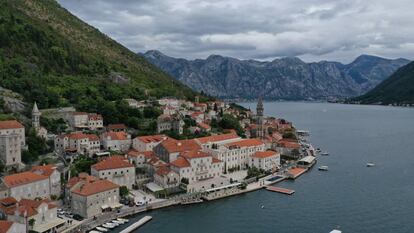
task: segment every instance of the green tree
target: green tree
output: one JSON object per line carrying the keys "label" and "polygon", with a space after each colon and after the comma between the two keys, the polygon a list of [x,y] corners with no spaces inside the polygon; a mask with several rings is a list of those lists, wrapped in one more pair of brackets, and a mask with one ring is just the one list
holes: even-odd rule
{"label": "green tree", "polygon": [[119,189],[119,193],[122,198],[124,198],[128,196],[129,195],[129,191],[127,187],[125,186],[121,186]]}

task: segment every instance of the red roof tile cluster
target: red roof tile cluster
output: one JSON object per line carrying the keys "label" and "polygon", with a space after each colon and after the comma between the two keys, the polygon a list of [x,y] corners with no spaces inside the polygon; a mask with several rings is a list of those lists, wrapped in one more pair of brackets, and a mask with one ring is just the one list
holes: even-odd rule
{"label": "red roof tile cluster", "polygon": [[185,158],[189,159],[196,158],[209,157],[211,156],[207,153],[199,150],[196,150],[192,151],[186,151],[181,153],[181,157],[182,156]]}
{"label": "red roof tile cluster", "polygon": [[232,146],[241,147],[251,147],[264,145],[264,144],[261,140],[255,139],[245,139],[243,140],[226,144],[227,147],[234,147]]}
{"label": "red roof tile cluster", "polygon": [[188,151],[199,150],[202,148],[201,147],[196,141],[192,140],[180,140],[171,139],[167,140],[165,140],[160,144],[170,153],[181,152]]}
{"label": "red roof tile cluster", "polygon": [[0,209],[7,215],[14,215],[17,210],[20,216],[24,216],[26,213],[28,217],[30,217],[35,215],[39,213],[38,212],[37,210],[40,205],[44,203],[48,205],[48,209],[56,208],[57,206],[51,203],[52,202],[48,199],[39,200],[23,199],[17,202],[14,198],[7,198],[12,201],[6,201],[10,204],[4,205],[6,197],[5,199],[0,200],[1,206],[0,204]]}
{"label": "red roof tile cluster", "polygon": [[259,158],[266,158],[271,157],[277,155],[277,152],[268,150],[269,151],[258,151],[253,154],[252,157]]}
{"label": "red roof tile cluster", "polygon": [[108,180],[98,179],[83,179],[74,186],[72,187],[71,192],[82,196],[88,196],[99,193],[119,188],[119,186],[113,183]]}
{"label": "red roof tile cluster", "polygon": [[134,138],[141,141],[145,143],[149,143],[160,142],[164,140],[168,139],[168,137],[166,135],[162,134],[158,135],[142,136],[141,136]]}
{"label": "red roof tile cluster", "polygon": [[152,151],[139,151],[132,149],[128,151],[127,155],[131,157],[137,157],[142,155],[146,158],[149,159],[155,156],[154,152]]}
{"label": "red roof tile cluster", "polygon": [[36,166],[32,167],[31,172],[32,172],[49,177],[51,176],[56,169],[56,166],[52,164],[48,164],[50,165]]}
{"label": "red roof tile cluster", "polygon": [[5,121],[0,121],[0,129],[11,129],[20,128],[24,128],[24,126],[19,122],[15,120],[7,120]]}
{"label": "red roof tile cluster", "polygon": [[90,142],[91,141],[99,141],[99,137],[97,135],[93,134],[86,134],[86,135]]}
{"label": "red roof tile cluster", "polygon": [[13,223],[12,221],[2,220],[0,220],[0,233],[8,233],[10,228],[12,227]]}
{"label": "red roof tile cluster", "polygon": [[232,133],[229,133],[225,134],[215,135],[204,137],[203,137],[195,139],[196,140],[202,144],[208,143],[211,142],[216,142],[239,138],[240,137],[236,134]]}
{"label": "red roof tile cluster", "polygon": [[103,170],[117,169],[121,168],[125,168],[134,167],[134,165],[130,163],[129,162],[127,158],[120,156],[111,156],[91,166],[91,168],[92,168],[98,171]]}
{"label": "red roof tile cluster", "polygon": [[175,161],[171,162],[171,165],[177,167],[182,168],[186,167],[190,167],[190,163],[183,157],[178,157]]}
{"label": "red roof tile cluster", "polygon": [[157,174],[161,176],[168,175],[171,171],[171,169],[167,166],[163,166],[159,167],[156,171],[156,175]]}
{"label": "red roof tile cluster", "polygon": [[123,130],[127,129],[126,125],[124,124],[109,124],[108,127],[107,127],[109,131],[118,130]]}
{"label": "red roof tile cluster", "polygon": [[88,114],[88,119],[91,120],[103,120],[103,119],[102,115],[94,113],[90,113],[92,114]]}
{"label": "red roof tile cluster", "polygon": [[48,177],[43,175],[37,174],[33,172],[21,172],[23,173],[18,173],[11,175],[5,176],[3,179],[4,184],[8,187],[11,188],[11,187],[15,187],[31,183],[42,180],[48,179]]}
{"label": "red roof tile cluster", "polygon": [[103,136],[105,139],[109,137],[110,140],[128,140],[128,134],[124,132],[114,132],[110,131],[112,132],[105,132],[103,135]]}
{"label": "red roof tile cluster", "polygon": [[298,149],[300,148],[300,144],[297,141],[293,140],[285,139],[283,139],[277,142],[278,146],[291,149]]}

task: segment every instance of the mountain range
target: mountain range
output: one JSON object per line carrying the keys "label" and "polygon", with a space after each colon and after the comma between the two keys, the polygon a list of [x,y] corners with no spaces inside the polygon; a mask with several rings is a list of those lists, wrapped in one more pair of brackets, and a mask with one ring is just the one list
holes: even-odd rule
{"label": "mountain range", "polygon": [[296,57],[289,57],[277,59],[270,61],[244,60],[216,55],[212,55],[205,59],[188,60],[180,58],[174,58],[152,49],[141,55],[153,64],[194,90],[202,92],[212,96],[227,99],[254,99],[259,96],[263,96],[268,99],[288,99],[292,100],[309,99],[344,98],[356,96],[363,94],[377,85],[402,66],[406,65],[410,61],[402,58],[392,60],[374,56],[362,55],[349,64],[343,64],[338,62],[324,61],[307,63]]}
{"label": "mountain range", "polygon": [[364,104],[385,104],[408,105],[406,104],[414,105],[414,61],[397,70],[395,73],[381,83],[372,90],[365,94],[359,97],[350,100],[350,102],[356,102]]}

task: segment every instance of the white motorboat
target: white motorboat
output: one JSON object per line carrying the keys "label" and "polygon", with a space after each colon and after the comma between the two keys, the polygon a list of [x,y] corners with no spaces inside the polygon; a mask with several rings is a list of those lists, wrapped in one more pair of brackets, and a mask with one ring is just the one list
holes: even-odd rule
{"label": "white motorboat", "polygon": [[373,163],[367,163],[366,166],[369,167],[374,167],[376,165]]}
{"label": "white motorboat", "polygon": [[125,223],[117,220],[112,220],[112,224],[113,223],[116,225],[121,225]]}
{"label": "white motorboat", "polygon": [[90,231],[88,232],[90,233],[102,233],[100,231],[92,230]]}
{"label": "white motorboat", "polygon": [[328,171],[328,166],[320,166],[318,169],[318,170],[323,171]]}
{"label": "white motorboat", "polygon": [[335,230],[333,230],[329,233],[342,233],[342,231],[334,229]]}
{"label": "white motorboat", "polygon": [[100,226],[96,227],[96,231],[97,230],[101,232],[106,232],[109,230],[103,227],[98,227]]}
{"label": "white motorboat", "polygon": [[109,222],[110,223],[106,223],[102,225],[102,227],[111,229],[116,227],[114,224]]}
{"label": "white motorboat", "polygon": [[321,152],[321,155],[324,156],[328,156],[330,154],[327,152]]}
{"label": "white motorboat", "polygon": [[124,218],[117,218],[118,221],[121,221],[125,223],[129,222],[129,220]]}

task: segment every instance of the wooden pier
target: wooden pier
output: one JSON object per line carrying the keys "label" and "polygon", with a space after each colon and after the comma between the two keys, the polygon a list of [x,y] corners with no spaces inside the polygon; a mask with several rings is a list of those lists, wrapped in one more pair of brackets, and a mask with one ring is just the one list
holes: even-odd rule
{"label": "wooden pier", "polygon": [[291,195],[294,193],[295,193],[295,191],[290,189],[288,189],[272,186],[267,186],[266,189],[273,192],[276,192],[284,194]]}

